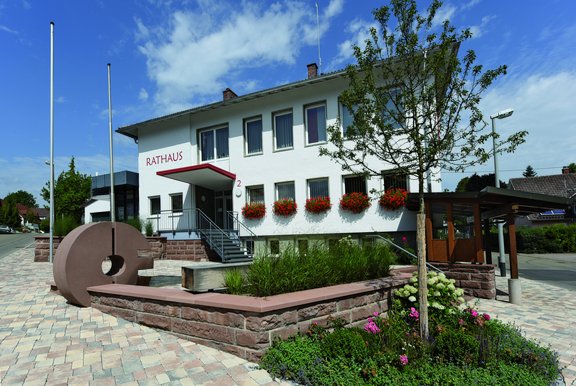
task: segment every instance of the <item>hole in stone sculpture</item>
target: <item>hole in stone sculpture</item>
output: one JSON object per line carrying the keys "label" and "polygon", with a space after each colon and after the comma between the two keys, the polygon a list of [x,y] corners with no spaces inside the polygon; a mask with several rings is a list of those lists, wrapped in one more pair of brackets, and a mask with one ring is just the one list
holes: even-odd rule
{"label": "hole in stone sculpture", "polygon": [[105,275],[109,276],[113,276],[119,273],[123,269],[125,264],[124,260],[121,256],[113,255],[105,258],[102,262],[102,271]]}

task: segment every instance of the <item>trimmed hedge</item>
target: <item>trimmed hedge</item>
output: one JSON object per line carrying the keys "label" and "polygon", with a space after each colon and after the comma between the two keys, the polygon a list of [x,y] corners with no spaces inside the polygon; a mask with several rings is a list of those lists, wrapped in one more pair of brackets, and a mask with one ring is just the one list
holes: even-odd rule
{"label": "trimmed hedge", "polygon": [[556,224],[551,226],[539,227],[521,227],[517,229],[517,241],[518,251],[524,253],[571,253],[576,252],[576,224],[567,225],[563,224]]}

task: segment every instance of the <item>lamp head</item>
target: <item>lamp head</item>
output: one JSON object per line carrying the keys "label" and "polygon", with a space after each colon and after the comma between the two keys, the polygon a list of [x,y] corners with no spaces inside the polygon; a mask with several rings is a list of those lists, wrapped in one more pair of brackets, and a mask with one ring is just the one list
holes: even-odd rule
{"label": "lamp head", "polygon": [[501,111],[495,115],[491,115],[490,118],[493,119],[503,119],[509,117],[513,114],[514,110],[510,108],[508,109]]}

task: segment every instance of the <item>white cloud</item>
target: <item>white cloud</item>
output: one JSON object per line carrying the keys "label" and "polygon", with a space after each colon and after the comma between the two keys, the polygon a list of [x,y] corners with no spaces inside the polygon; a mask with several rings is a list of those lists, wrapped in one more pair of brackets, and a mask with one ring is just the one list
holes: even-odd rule
{"label": "white cloud", "polygon": [[432,26],[433,28],[439,26],[443,24],[445,20],[452,20],[454,15],[455,14],[457,9],[455,6],[449,5],[445,5],[438,9],[434,18],[432,21]]}
{"label": "white cloud", "polygon": [[55,99],[55,103],[62,104],[62,103],[66,103],[68,101],[64,96],[60,96]]}
{"label": "white cloud", "polygon": [[10,28],[3,25],[0,25],[0,31],[7,32],[7,33],[17,35],[18,33],[18,31],[10,29]]}
{"label": "white cloud", "polygon": [[[245,2],[234,4],[237,9],[231,13],[229,7],[202,1],[197,11],[176,11],[172,13],[168,25],[161,28],[147,26],[140,20],[136,20],[136,37],[142,42],[139,48],[146,58],[149,78],[155,82],[158,90],[153,99],[162,112],[172,112],[178,107],[186,108],[193,101],[218,94],[234,80],[241,82],[242,72],[247,69],[259,68],[272,64],[293,64],[302,46],[316,43],[315,14],[309,4],[294,1],[282,3],[274,3],[265,8],[261,5]],[[332,0],[323,13],[321,32],[327,30],[331,19],[342,10],[342,0]]]}
{"label": "white cloud", "polygon": [[469,27],[470,30],[473,38],[478,38],[483,35],[484,32],[486,27],[489,23],[490,21],[494,19],[494,16],[485,16],[483,17],[482,17],[480,25],[474,25]]}
{"label": "white cloud", "polygon": [[364,49],[366,40],[371,40],[370,27],[378,28],[376,22],[368,22],[364,20],[354,19],[350,23],[346,28],[346,31],[351,37],[338,45],[338,53],[332,61],[330,65],[332,70],[338,69],[354,60],[353,50],[354,46],[358,46]]}
{"label": "white cloud", "polygon": [[144,102],[148,100],[149,95],[145,88],[141,88],[139,92],[138,97],[139,100]]}

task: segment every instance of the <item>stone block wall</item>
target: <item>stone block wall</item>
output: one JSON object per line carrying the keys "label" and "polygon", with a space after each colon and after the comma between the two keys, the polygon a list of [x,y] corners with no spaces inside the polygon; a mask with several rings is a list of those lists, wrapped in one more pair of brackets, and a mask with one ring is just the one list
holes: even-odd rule
{"label": "stone block wall", "polygon": [[[49,262],[50,238],[49,236],[35,236],[35,241],[34,262]],[[54,256],[60,243],[63,238],[55,236],[53,238],[53,250]]]}
{"label": "stone block wall", "polygon": [[209,249],[202,240],[168,240],[166,244],[165,251],[166,259],[175,260],[182,260],[199,262],[202,261],[208,261],[211,254]]}
{"label": "stone block wall", "polygon": [[433,265],[443,271],[448,278],[455,279],[457,287],[464,289],[465,294],[471,296],[479,298],[496,299],[495,266],[493,265],[467,264],[433,263]]}
{"label": "stone block wall", "polygon": [[364,324],[369,316],[376,312],[386,312],[391,302],[392,291],[408,283],[406,278],[386,278],[375,281],[354,283],[262,298],[213,293],[205,294],[191,294],[177,289],[140,287],[113,284],[88,288],[91,295],[92,306],[106,313],[148,326],[165,330],[185,339],[226,351],[251,361],[257,361],[277,337],[286,338],[301,332],[306,332],[312,323],[323,325],[328,324],[330,318],[341,318],[349,325]]}

